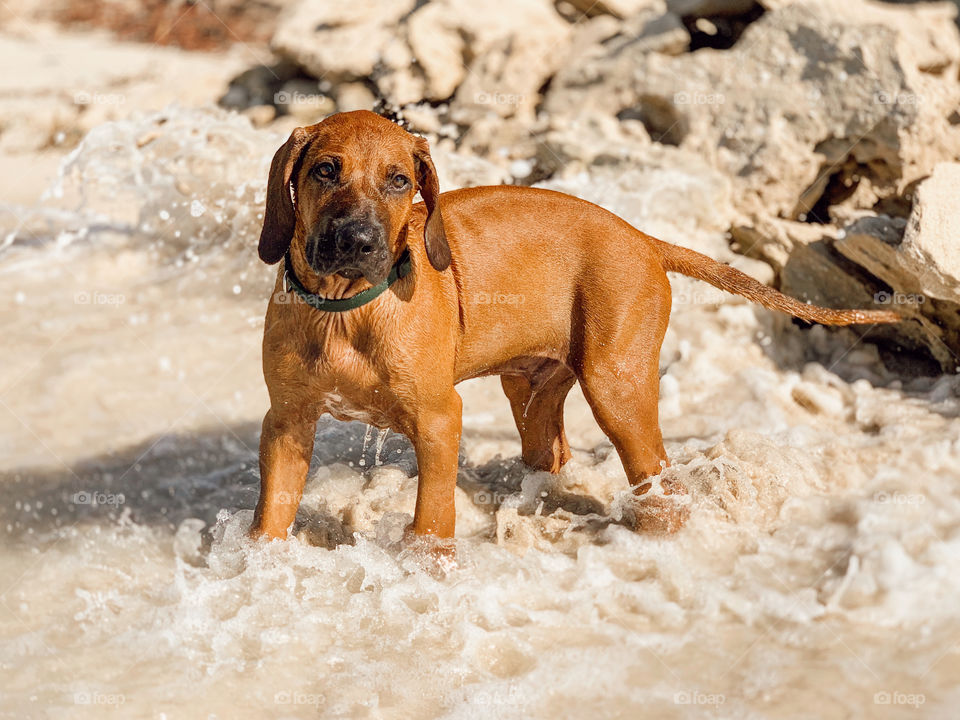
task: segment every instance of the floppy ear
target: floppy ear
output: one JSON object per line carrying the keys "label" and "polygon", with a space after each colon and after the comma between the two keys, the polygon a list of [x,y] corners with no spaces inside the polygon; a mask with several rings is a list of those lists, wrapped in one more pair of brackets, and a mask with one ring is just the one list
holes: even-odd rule
{"label": "floppy ear", "polygon": [[430,155],[428,142],[422,138],[416,138],[414,156],[417,166],[417,181],[418,189],[427,209],[427,217],[424,228],[424,234],[426,253],[431,264],[437,271],[443,271],[450,265],[451,257],[445,233],[439,202],[440,192],[436,169]]}
{"label": "floppy ear", "polygon": [[268,181],[264,219],[258,247],[259,256],[266,264],[275,264],[284,256],[291,242],[295,225],[295,211],[289,184],[295,168],[312,136],[305,128],[296,128],[287,141],[276,153],[273,158]]}

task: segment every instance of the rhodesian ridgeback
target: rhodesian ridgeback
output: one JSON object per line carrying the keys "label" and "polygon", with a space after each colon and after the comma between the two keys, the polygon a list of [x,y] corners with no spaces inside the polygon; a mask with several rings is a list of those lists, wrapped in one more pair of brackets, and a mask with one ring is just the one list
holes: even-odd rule
{"label": "rhodesian ridgeback", "polygon": [[678,272],[808,321],[832,325],[897,322],[897,314],[878,310],[837,310],[804,304],[704,255],[650,237],[601,207],[559,192],[516,186],[476,187],[441,194],[427,141],[372,111],[336,114],[315,125],[296,129],[271,162],[259,255],[268,264],[281,263],[265,320],[262,363],[271,404],[263,422],[260,449],[261,490],[251,536],[283,539],[294,521],[311,460],[317,419],[325,412],[340,420],[358,420],[407,435],[414,447],[420,476],[411,531],[418,536],[453,537],[462,403],[454,386],[469,378],[499,374],[521,437],[523,460],[531,467],[556,473],[572,457],[563,427],[563,404],[570,388],[578,381],[598,423],[616,448],[642,513],[641,528],[674,530],[682,517],[669,496],[687,492],[676,483],[653,484],[667,462],[658,421],[659,355],[672,304],[667,271]]}

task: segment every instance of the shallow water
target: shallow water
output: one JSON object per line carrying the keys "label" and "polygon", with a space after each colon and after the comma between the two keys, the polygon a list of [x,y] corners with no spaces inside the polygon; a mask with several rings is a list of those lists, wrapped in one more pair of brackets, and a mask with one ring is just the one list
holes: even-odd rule
{"label": "shallow water", "polygon": [[[672,474],[687,483],[693,497],[690,521],[675,537],[644,536],[631,530],[623,468],[575,389],[565,411],[575,459],[557,476],[527,470],[518,460],[519,441],[497,380],[465,382],[456,568],[437,574],[397,541],[414,508],[416,463],[407,440],[324,418],[295,541],[254,546],[243,538],[256,497],[256,443],[266,399],[259,368],[260,326],[273,271],[256,263],[253,250],[266,167],[277,140],[219,113],[177,110],[98,129],[77,152],[43,207],[14,209],[20,226],[0,260],[0,294],[15,301],[3,318],[4,360],[0,369],[0,527],[7,533],[0,555],[0,717],[331,717],[408,718],[528,717],[801,718],[953,717],[960,674],[960,426],[956,377],[904,383],[889,374],[857,331],[807,330],[681,277],[674,280],[675,310],[662,358],[661,414]],[[658,215],[657,189],[583,177],[556,186],[599,201],[650,232],[683,239],[720,257],[724,241],[713,231]]]}

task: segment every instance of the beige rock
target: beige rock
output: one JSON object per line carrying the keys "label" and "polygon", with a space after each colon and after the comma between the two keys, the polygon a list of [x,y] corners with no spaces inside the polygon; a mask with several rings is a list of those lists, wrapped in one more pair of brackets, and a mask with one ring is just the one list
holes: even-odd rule
{"label": "beige rock", "polygon": [[536,149],[538,163],[544,174],[559,174],[567,176],[584,171],[592,165],[613,165],[619,163],[637,164],[649,156],[650,138],[642,124],[636,121],[619,122],[610,116],[586,110],[571,116],[554,118]]}
{"label": "beige rock", "polygon": [[413,0],[364,0],[354,3],[330,3],[323,0],[302,0],[285,14],[271,43],[275,51],[305,68],[312,75],[337,83],[365,80],[374,82],[381,93],[398,104],[446,100],[456,93],[461,102],[504,117],[519,113],[531,114],[539,98],[538,91],[559,65],[571,31],[548,0],[491,0],[482,4],[467,0],[436,0],[418,7]]}
{"label": "beige rock", "polygon": [[913,210],[909,218],[903,240],[900,246],[903,270],[916,276],[919,289],[926,295],[955,303],[960,303],[960,217],[957,212],[960,189],[960,163],[941,163],[935,167],[932,175],[918,186]]}
{"label": "beige rock", "polygon": [[431,3],[417,11],[408,21],[408,38],[413,53],[423,70],[426,77],[426,99],[441,100],[452,96],[467,73],[464,63],[466,48],[464,39],[458,31],[458,25],[449,18],[450,11],[436,3]]}
{"label": "beige rock", "polygon": [[485,185],[498,185],[508,181],[509,175],[506,170],[492,163],[472,155],[453,152],[431,145],[431,154],[437,168],[441,190],[446,191],[466,187],[471,187]]}
{"label": "beige rock", "polygon": [[244,109],[241,114],[249,118],[252,124],[256,127],[263,127],[271,123],[276,117],[276,108],[272,105],[256,105]]}
{"label": "beige rock", "polygon": [[403,115],[410,125],[410,129],[416,132],[429,133],[435,135],[439,134],[441,127],[441,123],[436,110],[431,106],[426,104],[410,106],[403,108]]}
{"label": "beige rock", "polygon": [[[603,42],[603,53],[616,54],[629,47],[631,53],[643,53],[656,52],[669,55],[679,55],[689,48],[690,36],[679,15],[671,12],[661,12],[648,9],[635,14],[616,26],[616,31],[609,36],[596,38],[596,42]],[[588,39],[580,34],[576,39],[579,44]]]}
{"label": "beige rock", "polygon": [[357,0],[333,3],[326,0],[302,0],[282,15],[271,43],[272,48],[280,54],[294,60],[316,77],[334,80],[351,80],[368,76],[372,73],[384,49],[395,36],[397,23],[416,6],[414,0]]}
{"label": "beige rock", "polygon": [[936,166],[931,177],[919,184],[913,209],[908,220],[885,218],[865,218],[849,226],[835,244],[836,249],[852,262],[884,281],[892,289],[883,291],[876,296],[882,304],[889,305],[911,319],[914,324],[901,327],[902,332],[925,345],[945,370],[951,370],[957,365],[956,356],[960,354],[960,246],[957,241],[960,236],[960,223],[956,216],[956,197],[960,182],[960,163],[943,163]]}
{"label": "beige rock", "polygon": [[680,15],[714,16],[719,15],[736,15],[748,12],[755,4],[754,0],[667,0],[667,4],[670,11]]}
{"label": "beige rock", "polygon": [[[428,78],[428,98],[445,99],[456,82],[458,103],[505,117],[520,113],[530,115],[539,98],[539,89],[560,65],[570,36],[570,26],[556,13],[550,0],[494,0],[480,4],[467,0],[440,0],[426,5],[411,16],[411,47]],[[469,48],[462,44],[462,38],[469,38]]]}
{"label": "beige rock", "polygon": [[860,0],[839,4],[813,0],[771,11],[748,28],[737,45],[727,51],[702,50],[672,58],[629,44],[598,57],[586,56],[560,70],[546,99],[546,110],[561,117],[573,108],[590,107],[619,117],[634,117],[644,122],[651,137],[692,150],[735,180],[735,203],[750,225],[764,217],[802,219],[827,192],[831,203],[865,207],[898,198],[912,182],[928,174],[941,158],[960,156],[960,129],[946,120],[960,102],[960,85],[955,82],[960,44],[950,9],[942,5],[907,9],[883,7]]}
{"label": "beige rock", "polygon": [[303,79],[296,79],[285,82],[281,90],[275,94],[275,104],[294,117],[304,125],[308,125],[317,122],[333,112],[336,108],[334,100],[320,91],[317,82]]}
{"label": "beige rock", "polygon": [[365,83],[359,82],[352,83],[343,83],[337,87],[335,95],[337,110],[341,112],[364,109],[368,110],[372,109],[376,101],[374,94]]}
{"label": "beige rock", "polygon": [[455,106],[451,110],[451,116],[458,124],[467,126],[467,130],[461,134],[458,144],[459,149],[467,150],[496,163],[508,164],[512,160],[530,158],[536,154],[539,140],[535,134],[538,127],[518,118],[501,118],[491,111],[480,114],[473,109]]}
{"label": "beige rock", "polygon": [[592,0],[569,0],[570,4],[580,12],[592,17],[603,14],[621,18],[627,18],[639,12],[652,9],[661,12],[665,11],[665,0],[600,0],[596,2]]}

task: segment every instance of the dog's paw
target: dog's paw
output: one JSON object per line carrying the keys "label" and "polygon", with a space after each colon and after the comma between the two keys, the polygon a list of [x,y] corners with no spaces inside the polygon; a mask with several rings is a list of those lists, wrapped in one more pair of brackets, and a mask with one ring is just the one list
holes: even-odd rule
{"label": "dog's paw", "polygon": [[423,569],[436,577],[441,577],[458,567],[456,555],[456,547],[454,538],[441,538],[431,535],[420,535],[414,532],[411,524],[404,531],[403,549],[400,557],[411,559]]}
{"label": "dog's paw", "polygon": [[633,489],[633,497],[628,504],[632,513],[632,517],[626,518],[637,532],[652,533],[672,534],[681,529],[689,517],[690,513],[691,498],[685,485],[677,479],[656,477],[640,485]]}

